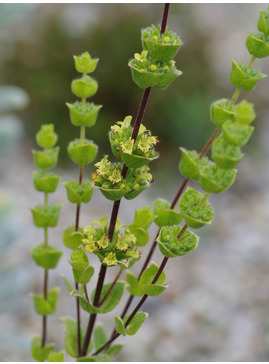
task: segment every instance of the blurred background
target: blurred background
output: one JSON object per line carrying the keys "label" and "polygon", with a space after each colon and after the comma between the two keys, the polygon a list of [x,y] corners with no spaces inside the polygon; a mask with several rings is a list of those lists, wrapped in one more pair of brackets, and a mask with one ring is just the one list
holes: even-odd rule
{"label": "blurred background", "polygon": [[[90,100],[103,105],[97,124],[87,131],[87,137],[99,144],[98,160],[106,153],[110,153],[107,135],[110,126],[127,115],[135,117],[143,92],[132,82],[127,63],[134,53],[141,51],[140,28],[160,22],[163,4],[0,4],[0,11],[0,194],[0,361],[29,361],[31,336],[41,333],[41,318],[35,314],[29,292],[41,293],[43,273],[41,268],[36,267],[30,256],[30,248],[43,240],[43,230],[34,227],[29,208],[41,202],[43,195],[34,190],[31,178],[33,166],[31,149],[36,148],[35,135],[42,123],[54,123],[61,149],[60,162],[56,171],[65,181],[77,176],[77,167],[69,161],[66,149],[68,142],[78,136],[78,129],[71,125],[65,103],[75,101],[70,89],[71,79],[78,77],[74,67],[73,56],[86,51],[100,60],[94,76],[99,82],[99,92]],[[269,217],[269,142],[269,81],[264,78],[250,95],[242,93],[240,97],[254,103],[257,115],[254,135],[244,151],[246,155],[239,165],[236,182],[229,191],[219,196],[210,196],[216,215],[213,225],[199,230],[200,244],[198,249],[186,257],[170,260],[166,271],[167,281],[172,284],[161,296],[147,301],[143,309],[149,313],[149,319],[135,336],[122,339],[127,344],[116,359],[122,361],[269,361],[269,263],[268,225]],[[132,202],[123,200],[119,211],[124,224],[131,223],[135,209],[151,203],[160,196],[171,201],[182,181],[178,170],[179,146],[200,151],[214,129],[209,117],[209,105],[218,98],[230,98],[235,88],[229,83],[231,60],[248,62],[250,57],[245,47],[246,35],[255,32],[260,9],[267,9],[266,4],[171,4],[168,27],[179,34],[184,43],[176,58],[177,66],[184,74],[165,91],[153,90],[143,122],[160,138],[159,150],[162,157],[151,165],[156,183]],[[63,205],[58,227],[49,231],[49,241],[64,250],[64,254],[57,268],[50,272],[49,287],[60,286],[61,294],[56,313],[49,318],[48,338],[56,343],[58,351],[64,346],[64,327],[59,318],[66,315],[75,316],[74,298],[69,297],[59,274],[64,273],[71,278],[71,270],[67,262],[70,252],[63,246],[61,236],[63,231],[74,223],[75,207],[67,201],[64,188],[62,184],[49,200]],[[89,224],[93,218],[110,215],[112,205],[96,190],[91,204],[82,207],[81,226]],[[113,317],[121,312],[121,305],[108,318],[98,317],[112,331]],[[255,60],[254,66],[269,75],[269,61]],[[159,264],[162,256],[157,252],[153,259]],[[109,279],[114,279],[116,271],[113,267]],[[91,263],[99,270],[97,259]],[[86,168],[86,175],[93,170],[91,166]],[[156,228],[152,228],[152,238],[156,233]],[[87,315],[83,315],[83,322],[87,323]]]}

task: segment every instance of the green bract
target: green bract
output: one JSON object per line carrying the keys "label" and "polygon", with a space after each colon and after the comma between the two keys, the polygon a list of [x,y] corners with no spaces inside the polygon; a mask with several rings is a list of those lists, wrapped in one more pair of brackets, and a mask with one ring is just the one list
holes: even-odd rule
{"label": "green bract", "polygon": [[212,149],[212,159],[217,163],[220,168],[227,169],[231,169],[235,167],[243,157],[245,155],[241,153],[241,152],[239,147],[235,145],[227,143],[226,139],[222,136],[224,135],[222,134],[213,142]]}
{"label": "green bract", "polygon": [[80,185],[78,180],[75,179],[68,182],[63,182],[63,183],[66,188],[68,200],[72,203],[87,203],[91,200],[94,188],[92,187],[92,183],[88,180],[83,181]]}
{"label": "green bract", "polygon": [[157,216],[154,221],[159,227],[167,226],[178,225],[179,223],[182,219],[182,217],[179,212],[175,210],[170,208],[170,203],[166,200],[159,198],[153,204],[153,211],[156,216],[157,214]]}
{"label": "green bract", "polygon": [[195,229],[200,228],[206,224],[210,224],[214,218],[214,214],[212,206],[209,202],[204,200],[205,196],[201,193],[193,189],[189,188],[182,196],[179,202],[179,205],[182,217],[184,218],[186,224],[190,227]]}
{"label": "green bract", "polygon": [[248,101],[243,100],[243,101],[235,106],[235,117],[236,121],[241,122],[239,123],[249,124],[255,119],[256,115],[254,109],[254,105],[251,103],[246,102]]}
{"label": "green bract", "polygon": [[220,193],[224,191],[230,187],[233,183],[235,179],[236,173],[236,169],[222,169],[213,162],[209,161],[206,165],[201,165],[199,169],[200,177],[200,182],[201,186],[206,192],[213,193]]}
{"label": "green bract", "polygon": [[70,142],[68,146],[68,153],[71,160],[75,163],[81,166],[86,165],[92,162],[93,162],[97,155],[98,151],[98,147],[93,141],[86,139],[74,139],[76,140]]}
{"label": "green bract", "polygon": [[47,293],[47,297],[45,300],[44,295],[44,294],[39,295],[41,296],[33,295],[35,310],[39,315],[49,315],[54,313],[56,308],[59,293],[59,289],[57,288],[52,288],[54,289],[50,289]]}
{"label": "green bract", "polygon": [[168,286],[163,284],[165,280],[165,275],[163,271],[157,281],[153,285],[152,283],[157,273],[159,268],[157,264],[153,262],[151,262],[148,268],[144,271],[139,280],[132,274],[129,271],[126,276],[126,280],[129,286],[128,289],[131,294],[135,296],[142,296],[146,294],[150,296],[156,296],[161,294]]}
{"label": "green bract", "polygon": [[261,8],[260,13],[260,15],[257,26],[258,30],[267,35],[269,34],[269,14],[263,10]]}
{"label": "green bract", "polygon": [[130,168],[139,168],[158,158],[158,154],[155,150],[155,146],[158,141],[158,137],[152,136],[150,131],[146,130],[146,128],[141,124],[136,140],[134,141],[131,136],[133,128],[130,125],[132,118],[131,116],[126,116],[123,122],[120,121],[116,123],[118,125],[113,125],[109,134],[110,143],[113,154],[121,158],[125,165]]}
{"label": "green bract", "polygon": [[83,76],[82,78],[78,79],[72,81],[71,88],[72,91],[77,97],[86,98],[93,96],[97,91],[98,87],[98,83],[92,78],[89,76]]}
{"label": "green bract", "polygon": [[74,278],[76,282],[81,284],[85,284],[89,282],[94,272],[94,268],[90,266],[89,265],[89,261],[86,253],[81,249],[76,249],[71,253],[70,262],[71,265],[73,269],[73,272]]}
{"label": "green bract", "polygon": [[158,241],[159,248],[161,252],[164,256],[172,258],[172,257],[181,256],[191,252],[193,250],[198,246],[198,240],[199,240],[198,236],[188,230],[179,238],[178,238],[181,228],[180,226],[167,226],[161,228],[157,241]]}
{"label": "green bract", "polygon": [[263,34],[255,33],[248,35],[246,42],[246,46],[250,54],[258,58],[263,58],[268,56],[269,54],[269,42],[268,37]]}
{"label": "green bract", "polygon": [[227,120],[224,124],[222,128],[224,137],[227,142],[236,146],[242,146],[246,144],[250,138],[254,130],[254,127],[238,122],[234,122]]}
{"label": "green bract", "polygon": [[56,191],[60,178],[59,176],[51,172],[41,171],[34,171],[32,177],[34,185],[35,188],[39,191],[41,191],[47,193],[52,193]]}
{"label": "green bract", "polygon": [[37,361],[43,362],[43,361],[47,360],[50,352],[55,350],[55,345],[53,344],[48,344],[43,347],[42,346],[42,341],[40,337],[36,336],[37,337],[34,337],[32,341],[31,352],[32,357]]}
{"label": "green bract", "polygon": [[83,234],[81,233],[82,229],[83,228],[79,227],[77,232],[75,229],[75,226],[70,226],[63,234],[63,242],[65,246],[71,249],[75,249],[81,245],[82,243]]}
{"label": "green bract", "polygon": [[50,245],[46,246],[44,245],[46,244],[43,243],[36,245],[31,249],[31,255],[36,264],[44,268],[45,269],[54,269],[57,265],[62,253],[61,251],[57,249],[57,247]]}
{"label": "green bract", "polygon": [[44,124],[46,125],[42,125],[40,131],[36,134],[36,138],[37,144],[41,147],[45,148],[49,148],[53,147],[56,143],[58,139],[58,137],[56,133],[54,131],[54,125],[52,124]]}
{"label": "green bract", "polygon": [[40,205],[35,206],[35,208],[31,208],[32,213],[34,221],[34,224],[38,227],[44,227],[42,228],[50,227],[54,227],[57,225],[58,221],[59,214],[61,209],[61,205],[57,205],[51,204],[47,207]]}
{"label": "green bract", "polygon": [[33,153],[34,159],[34,163],[37,168],[44,169],[52,168],[56,166],[58,160],[59,148],[60,147],[54,147],[56,148],[52,148],[46,149],[42,151],[32,151]]}
{"label": "green bract", "polygon": [[85,105],[81,102],[76,101],[73,104],[67,103],[66,104],[69,109],[71,123],[76,126],[81,126],[92,127],[96,122],[99,110],[102,108],[102,105],[96,105],[93,103],[86,103]]}
{"label": "green bract", "polygon": [[131,169],[133,168],[128,169],[126,180],[128,188],[128,192],[126,193],[124,197],[129,200],[134,198],[136,197],[143,191],[150,186],[151,182],[153,182],[153,177],[150,172],[149,174],[150,168],[146,165],[140,168],[134,169]]}
{"label": "green bract", "polygon": [[159,63],[149,57],[147,51],[142,51],[141,55],[136,53],[134,58],[128,63],[129,68],[130,67],[133,80],[140,88],[144,89],[150,87],[155,87],[158,89],[166,89],[176,78],[182,74],[182,72],[176,69],[174,61],[170,61],[166,63]]}
{"label": "green bract", "polygon": [[230,100],[226,99],[221,99],[217,101],[216,101],[211,104],[210,111],[211,120],[218,126],[216,127],[221,127],[226,120],[234,120],[234,114],[235,109],[234,106],[230,106]]}
{"label": "green bract", "polygon": [[84,73],[91,73],[95,71],[99,59],[92,59],[89,53],[90,52],[85,52],[80,56],[74,56],[75,63],[75,67],[77,71],[77,72]]}
{"label": "green bract", "polygon": [[189,151],[184,148],[180,147],[179,149],[180,149],[182,153],[181,158],[179,165],[179,170],[184,177],[198,181],[199,179],[199,166],[198,168],[199,157],[198,153],[195,151]]}
{"label": "green bract", "polygon": [[245,63],[241,62],[237,63],[233,60],[232,61],[232,69],[230,75],[230,80],[232,84],[241,88],[246,91],[251,91],[262,78],[266,77],[266,75],[260,73],[258,69],[254,69],[253,67],[248,67]]}
{"label": "green bract", "polygon": [[178,51],[182,43],[179,37],[174,32],[170,31],[166,28],[164,34],[160,34],[161,29],[160,24],[157,28],[154,24],[153,26],[142,29],[141,34],[141,38],[143,49],[148,51],[149,55],[154,59],[159,62],[166,62],[170,61],[174,58]]}
{"label": "green bract", "polygon": [[48,358],[48,362],[64,362],[64,352],[63,350],[58,353],[54,352],[52,352],[50,353]]}

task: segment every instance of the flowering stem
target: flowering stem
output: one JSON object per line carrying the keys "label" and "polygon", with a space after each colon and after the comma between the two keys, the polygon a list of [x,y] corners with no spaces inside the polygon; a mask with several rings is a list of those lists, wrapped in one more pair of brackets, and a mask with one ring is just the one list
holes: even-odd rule
{"label": "flowering stem", "polygon": [[[47,332],[47,316],[45,315],[43,315],[42,322],[42,348],[45,347]],[[46,269],[45,268],[44,273],[43,293],[45,301],[47,299],[48,281],[48,270]],[[47,250],[48,247],[48,229],[46,226],[44,229],[44,245]],[[45,192],[44,195],[44,206],[47,207],[48,205],[48,193]]]}

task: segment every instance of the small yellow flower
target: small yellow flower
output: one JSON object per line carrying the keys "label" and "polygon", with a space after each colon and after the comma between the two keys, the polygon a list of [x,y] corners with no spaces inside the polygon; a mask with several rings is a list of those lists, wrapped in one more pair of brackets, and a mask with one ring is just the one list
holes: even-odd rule
{"label": "small yellow flower", "polygon": [[154,40],[158,40],[158,36],[155,35],[151,38]]}
{"label": "small yellow flower", "polygon": [[84,245],[85,250],[89,252],[90,253],[92,253],[96,251],[97,249],[96,245],[94,244],[96,243],[87,239],[82,239],[82,242]]}
{"label": "small yellow flower", "polygon": [[157,67],[156,65],[152,64],[150,67],[150,68],[152,71],[156,71]]}
{"label": "small yellow flower", "polygon": [[97,241],[98,248],[101,249],[106,249],[109,245],[110,242],[107,234],[103,234],[103,235],[100,240]]}
{"label": "small yellow flower", "polygon": [[170,42],[171,38],[170,40],[170,37],[166,36],[162,38],[164,39],[163,40],[166,42]]}
{"label": "small yellow flower", "polygon": [[152,149],[151,143],[148,140],[148,138],[146,134],[145,134],[140,137],[142,138],[140,138],[136,148],[140,150],[144,153],[148,153],[150,149]]}
{"label": "small yellow flower", "polygon": [[121,174],[121,173],[120,169],[114,168],[111,175],[108,178],[108,179],[112,184],[116,184],[121,182],[123,178]]}
{"label": "small yellow flower", "polygon": [[108,266],[118,265],[117,264],[118,262],[116,258],[116,254],[112,252],[111,252],[104,258],[102,263]]}
{"label": "small yellow flower", "polygon": [[116,249],[122,251],[127,251],[128,247],[129,247],[125,240],[125,235],[121,234],[118,234],[117,240]]}
{"label": "small yellow flower", "polygon": [[95,164],[95,166],[97,169],[97,173],[101,175],[102,176],[106,176],[110,171],[111,166],[111,162],[108,161],[108,155],[106,155],[101,161]]}
{"label": "small yellow flower", "polygon": [[128,154],[132,154],[133,147],[134,143],[134,141],[131,137],[129,138],[128,138],[126,142],[120,144],[121,151],[124,153]]}

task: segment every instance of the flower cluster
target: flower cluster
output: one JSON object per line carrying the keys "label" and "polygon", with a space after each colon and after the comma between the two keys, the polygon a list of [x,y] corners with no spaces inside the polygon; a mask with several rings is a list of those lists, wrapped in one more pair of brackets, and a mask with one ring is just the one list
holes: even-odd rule
{"label": "flower cluster", "polygon": [[160,89],[164,89],[168,87],[172,81],[182,74],[182,72],[176,69],[175,62],[172,60],[177,53],[181,45],[181,40],[177,35],[166,28],[165,32],[162,35],[160,26],[157,27],[153,25],[152,26],[142,30],[141,34],[141,38],[143,50],[141,54],[137,53],[134,54],[134,58],[128,64],[130,68],[134,82],[141,88],[154,87]]}
{"label": "flower cluster", "polygon": [[98,220],[94,220],[91,225],[86,226],[82,231],[83,235],[82,243],[86,251],[97,255],[102,263],[108,266],[123,265],[124,267],[128,266],[128,261],[133,258],[137,260],[141,257],[136,247],[137,239],[134,234],[131,233],[127,227],[122,234],[120,230],[124,227],[118,218],[112,241],[110,243],[108,236],[108,221],[106,216]]}

